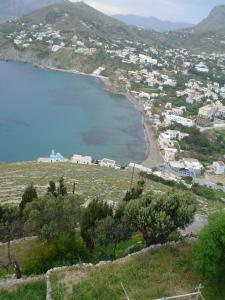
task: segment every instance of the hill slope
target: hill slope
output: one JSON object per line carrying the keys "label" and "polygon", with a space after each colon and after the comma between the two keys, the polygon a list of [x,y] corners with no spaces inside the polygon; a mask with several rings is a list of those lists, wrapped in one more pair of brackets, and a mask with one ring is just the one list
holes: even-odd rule
{"label": "hill slope", "polygon": [[14,0],[8,0],[6,1],[0,1],[0,22],[8,19],[11,18],[19,17],[32,11],[33,10],[58,2],[63,0]]}
{"label": "hill slope", "polygon": [[215,52],[224,53],[225,49],[225,5],[221,6],[217,6],[209,13],[208,17],[201,22],[197,25],[191,28],[178,31],[170,32],[167,34],[163,34],[159,36],[161,42],[171,48],[176,47],[185,48],[193,51],[197,53],[202,52],[206,52],[210,53]]}
{"label": "hill slope", "polygon": [[129,38],[138,39],[139,37],[138,31],[127,26],[121,22],[100,12],[88,5],[83,2],[79,2],[73,3],[69,1],[63,1],[62,3],[58,3],[35,11],[32,13],[23,17],[20,21],[28,25],[36,24],[40,23],[47,24],[51,24],[55,30],[67,30],[74,31],[78,35],[86,36],[91,35],[93,39],[96,37],[100,37],[106,40],[110,39],[125,38]]}
{"label": "hill slope", "polygon": [[161,20],[157,18],[153,17],[147,17],[130,14],[126,15],[113,15],[113,17],[129,25],[132,25],[140,27],[147,29],[156,30],[154,31],[163,32],[172,31],[180,29],[188,28],[193,26],[193,24],[182,22],[173,22],[165,20]]}
{"label": "hill slope", "polygon": [[[138,299],[147,300],[167,296],[171,296],[194,292],[196,287],[201,281],[194,269],[192,258],[192,244],[184,243],[174,246],[168,246],[152,250],[132,256],[126,258],[120,261],[115,261],[111,264],[90,268],[92,267],[73,267],[58,271],[52,272],[50,276],[53,300],[65,299],[74,300],[83,299],[88,300],[97,299],[112,300],[126,299],[121,283],[122,283],[130,299]],[[223,286],[217,287],[209,282],[204,284],[203,294],[206,300],[220,300],[224,299],[225,290]]]}
{"label": "hill slope", "polygon": [[195,28],[198,32],[214,32],[218,31],[223,30],[225,31],[225,5],[220,5],[222,6],[217,6],[213,9],[212,10],[208,16],[208,17],[198,24]]}

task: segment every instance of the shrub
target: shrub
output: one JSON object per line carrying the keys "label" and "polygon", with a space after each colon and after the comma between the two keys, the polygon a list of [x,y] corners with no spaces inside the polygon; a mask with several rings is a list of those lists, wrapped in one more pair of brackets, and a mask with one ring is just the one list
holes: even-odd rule
{"label": "shrub", "polygon": [[194,264],[196,269],[204,278],[209,279],[225,279],[225,234],[225,211],[214,214],[210,217],[208,226],[204,228],[201,232],[199,236],[198,241],[194,248]]}
{"label": "shrub", "polygon": [[54,267],[65,265],[69,265],[78,263],[81,261],[85,261],[87,257],[87,251],[84,243],[80,235],[77,234],[74,236],[63,234],[56,239],[52,241],[43,243],[40,246],[40,248],[36,249],[37,255],[29,261],[25,263],[23,270],[24,273],[28,275],[33,274],[41,274]]}

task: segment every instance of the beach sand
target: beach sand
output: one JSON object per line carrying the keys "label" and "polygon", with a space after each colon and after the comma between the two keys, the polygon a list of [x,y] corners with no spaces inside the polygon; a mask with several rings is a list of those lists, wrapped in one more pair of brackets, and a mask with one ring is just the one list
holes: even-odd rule
{"label": "beach sand", "polygon": [[143,117],[143,125],[145,133],[147,148],[146,158],[145,159],[142,163],[142,165],[148,168],[151,168],[156,167],[163,163],[164,161],[160,152],[159,146],[158,145],[158,141],[156,129],[149,122],[145,120],[144,108],[143,107],[136,98],[129,93],[125,94],[129,100],[133,102],[138,110],[142,113]]}

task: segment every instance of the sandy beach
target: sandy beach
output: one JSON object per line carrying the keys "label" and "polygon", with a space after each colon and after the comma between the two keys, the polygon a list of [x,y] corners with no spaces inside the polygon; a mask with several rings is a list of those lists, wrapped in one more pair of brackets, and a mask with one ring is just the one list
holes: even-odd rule
{"label": "sandy beach", "polygon": [[[163,163],[163,159],[159,149],[158,144],[156,133],[156,129],[148,122],[145,119],[144,111],[142,106],[136,98],[132,95],[129,92],[125,93],[118,92],[119,95],[122,95],[127,97],[129,101],[130,101],[135,105],[136,109],[140,111],[142,113],[143,127],[145,134],[146,143],[147,147],[146,156],[145,160],[141,163],[146,167],[151,168],[156,167]],[[54,67],[40,65],[39,67],[45,69],[50,69],[50,70],[63,72],[77,74],[81,75],[94,77],[100,80],[105,84],[106,90],[106,91],[110,92],[109,88],[112,84],[109,78],[104,76],[94,74],[94,73],[89,74],[77,71],[74,69],[67,70],[65,69],[61,69]]]}
{"label": "sandy beach", "polygon": [[143,105],[140,105],[139,101],[129,93],[128,93],[126,94],[125,94],[130,101],[132,101],[136,107],[142,114],[143,122],[143,126],[145,134],[146,141],[147,147],[147,151],[145,160],[142,163],[143,166],[150,168],[156,167],[163,163],[164,161],[160,152],[158,145],[158,141],[156,129],[147,121],[145,119],[144,110],[142,106]]}

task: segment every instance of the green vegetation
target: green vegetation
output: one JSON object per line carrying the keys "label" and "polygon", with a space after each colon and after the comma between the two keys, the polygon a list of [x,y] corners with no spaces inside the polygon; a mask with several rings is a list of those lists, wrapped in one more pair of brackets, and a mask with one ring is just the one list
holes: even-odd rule
{"label": "green vegetation", "polygon": [[39,241],[35,248],[33,246],[28,253],[29,257],[24,263],[22,267],[23,274],[29,275],[38,274],[42,274],[46,272],[50,269],[54,267],[77,264],[78,263],[87,261],[87,252],[85,244],[79,234],[70,235],[68,234],[61,234],[60,236],[47,242],[45,241]]}
{"label": "green vegetation", "polygon": [[194,249],[195,257],[195,266],[197,271],[205,278],[221,284],[223,283],[223,286],[225,286],[225,255],[224,251],[225,245],[225,211],[220,212],[215,214],[210,217],[208,226],[203,229],[199,236],[198,241]]}
{"label": "green vegetation", "polygon": [[130,225],[133,226],[134,231],[138,231],[142,233],[143,239],[148,247],[149,245],[160,243],[164,243],[168,240],[168,236],[179,229],[183,229],[192,222],[196,211],[196,200],[192,194],[187,192],[173,192],[171,191],[167,193],[156,194],[153,192],[147,194],[138,199],[129,202],[125,209],[125,218]]}
{"label": "green vegetation", "polygon": [[201,186],[197,184],[194,184],[192,187],[192,192],[199,196],[204,197],[209,200],[216,201],[221,201],[225,202],[225,192],[224,192],[221,190],[217,190],[210,188],[209,188],[205,186]]}
{"label": "green vegetation", "polygon": [[45,300],[46,298],[46,284],[44,280],[43,281],[39,281],[27,284],[21,285],[8,291],[6,290],[0,290],[0,299],[9,300]]}
{"label": "green vegetation", "polygon": [[[76,194],[80,195],[87,201],[95,197],[115,201],[122,201],[126,191],[129,189],[131,177],[131,172],[124,170],[117,170],[98,167],[100,166],[83,166],[70,163],[58,164],[37,164],[35,161],[30,163],[12,164],[0,164],[0,204],[13,204],[18,205],[21,200],[21,196],[27,186],[32,183],[37,189],[38,196],[40,197],[46,194],[46,184],[50,181],[58,182],[60,175],[63,175],[67,186],[68,193],[71,193],[75,182],[76,186]],[[166,188],[159,184],[152,182],[147,182],[145,189],[147,190],[152,188],[157,190],[161,190]],[[139,174],[135,173],[134,180],[137,180]]]}
{"label": "green vegetation", "polygon": [[94,199],[88,206],[85,210],[82,216],[80,225],[81,227],[81,234],[83,238],[86,243],[87,248],[89,252],[89,256],[92,257],[95,245],[96,231],[97,222],[108,217],[113,215],[113,212],[112,207],[110,207],[107,203],[103,201],[99,201],[99,199]]}
{"label": "green vegetation", "polygon": [[225,145],[225,130],[217,130],[215,129],[211,130],[207,130],[202,132],[195,126],[189,127],[185,127],[181,125],[175,123],[165,128],[159,128],[159,132],[163,131],[166,129],[179,130],[182,132],[190,134],[179,142],[181,149],[185,152],[178,154],[181,156],[186,156],[195,158],[199,160],[204,163],[211,163],[218,160],[223,160]]}
{"label": "green vegetation", "polygon": [[213,130],[201,132],[196,130],[196,132],[193,131],[189,136],[184,138],[180,143],[180,146],[182,150],[190,152],[192,157],[194,157],[205,163],[210,163],[214,161],[215,160],[223,159],[224,152],[225,146],[225,130],[218,130],[220,131]]}
{"label": "green vegetation", "polygon": [[120,283],[122,283],[131,299],[139,299],[146,300],[153,299],[165,296],[170,296],[194,291],[195,288],[201,281],[205,286],[203,293],[206,300],[224,300],[223,296],[224,286],[217,287],[212,284],[203,282],[194,270],[192,260],[192,245],[184,243],[173,247],[168,246],[161,249],[154,250],[128,259],[122,263],[116,262],[109,266],[103,266],[92,269],[69,269],[64,271],[52,273],[51,278],[53,289],[53,299],[56,300],[66,299],[71,300],[95,300],[100,299],[109,300],[113,299],[115,300],[124,299],[125,295]]}

